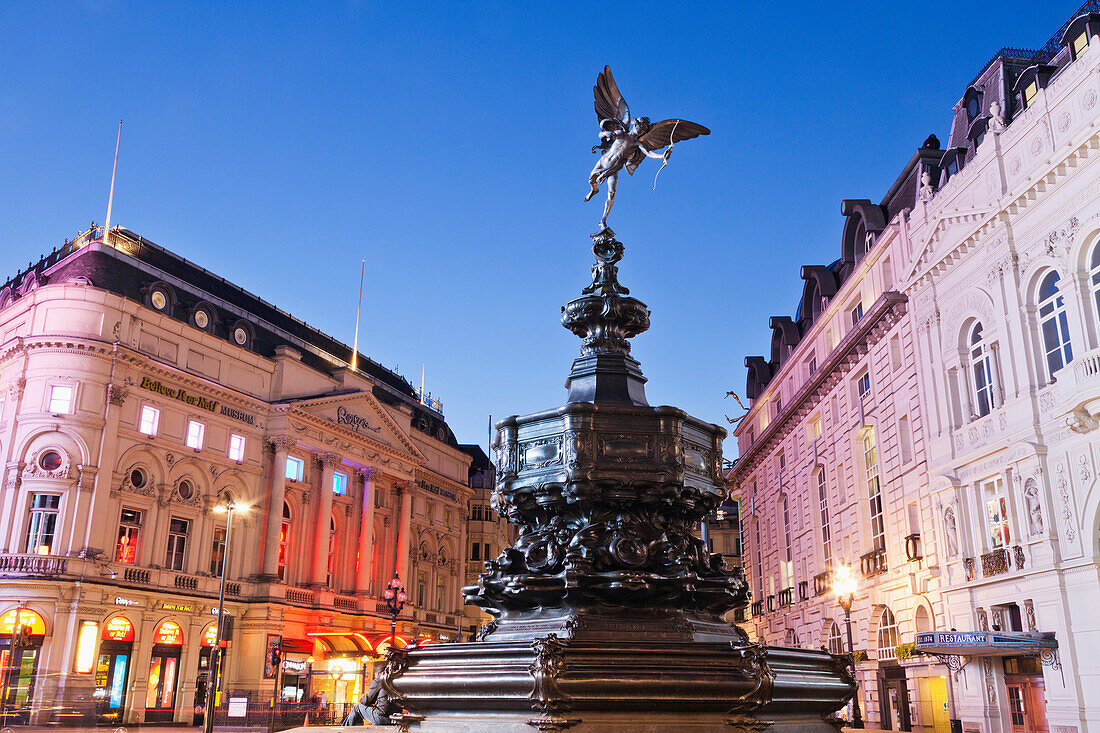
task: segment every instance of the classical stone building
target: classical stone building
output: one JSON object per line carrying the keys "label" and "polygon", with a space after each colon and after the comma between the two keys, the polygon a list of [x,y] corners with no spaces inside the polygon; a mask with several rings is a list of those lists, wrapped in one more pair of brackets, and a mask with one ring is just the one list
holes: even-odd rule
{"label": "classical stone building", "polygon": [[866,717],[876,726],[946,728],[945,711],[967,731],[1100,730],[1100,671],[1093,660],[1100,649],[1100,576],[1100,493],[1095,489],[1100,458],[1100,246],[1100,132],[1100,8],[1090,1],[1039,50],[1002,48],[968,85],[955,108],[946,148],[930,137],[879,205],[847,201],[842,258],[826,268],[802,268],[807,287],[796,319],[774,318],[772,355],[748,360],[751,410],[737,430],[742,457],[730,480],[743,505],[747,570],[758,596],[748,628],[767,641],[840,646],[844,632],[834,596],[815,596],[828,585],[828,556],[859,563],[860,581],[852,614],[855,647],[869,657],[858,665]]}
{"label": "classical stone building", "polygon": [[[8,675],[6,708],[17,722],[48,723],[58,710],[94,714],[103,722],[191,721],[204,696],[221,566],[229,543],[226,595],[232,626],[223,687],[264,706],[275,692],[288,703],[353,701],[390,638],[390,618],[376,600],[396,571],[406,584],[410,602],[398,620],[398,645],[415,638],[454,639],[461,632],[470,456],[462,451],[439,411],[398,375],[359,355],[353,370],[351,349],[238,287],[124,229],[113,229],[107,242],[93,230],[47,256],[0,288],[0,447],[5,469],[0,505],[0,665]],[[248,510],[235,513],[229,537],[225,515],[212,511],[226,496]],[[270,663],[274,646],[282,649],[281,671]]]}

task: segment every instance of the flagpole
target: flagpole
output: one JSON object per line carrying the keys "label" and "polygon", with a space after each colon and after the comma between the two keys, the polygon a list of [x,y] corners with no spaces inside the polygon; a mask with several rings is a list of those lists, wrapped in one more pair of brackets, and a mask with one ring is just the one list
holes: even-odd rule
{"label": "flagpole", "polygon": [[363,258],[361,266],[361,277],[357,310],[351,365],[352,372],[357,370],[358,338],[363,285],[365,270],[365,259]]}
{"label": "flagpole", "polygon": [[110,225],[113,202],[113,197],[117,167],[117,163],[120,144],[122,124],[122,120],[120,120],[118,130],[111,181],[109,197],[105,223],[103,239],[104,243],[108,243],[108,236],[110,229]]}

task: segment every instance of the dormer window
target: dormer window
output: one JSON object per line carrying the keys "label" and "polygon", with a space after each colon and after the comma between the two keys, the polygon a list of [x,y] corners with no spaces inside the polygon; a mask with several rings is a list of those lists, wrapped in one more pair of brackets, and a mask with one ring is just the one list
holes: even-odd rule
{"label": "dormer window", "polygon": [[1024,94],[1024,98],[1025,108],[1031,106],[1037,97],[1038,89],[1038,85],[1037,81],[1033,80],[1025,87]]}
{"label": "dormer window", "polygon": [[1061,39],[1063,45],[1069,47],[1073,61],[1076,61],[1088,46],[1090,36],[1100,34],[1100,13],[1090,12],[1077,16],[1067,25]]}
{"label": "dormer window", "polygon": [[1088,47],[1088,34],[1087,30],[1082,30],[1073,40],[1071,46],[1072,54],[1075,59]]}
{"label": "dormer window", "polygon": [[969,120],[973,120],[980,114],[980,101],[977,95],[973,95],[967,102],[967,112]]}

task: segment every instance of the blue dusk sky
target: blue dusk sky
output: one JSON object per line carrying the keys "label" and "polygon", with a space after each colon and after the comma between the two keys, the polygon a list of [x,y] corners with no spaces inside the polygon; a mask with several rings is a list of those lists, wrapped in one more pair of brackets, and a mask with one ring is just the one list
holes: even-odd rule
{"label": "blue dusk sky", "polygon": [[969,81],[1001,46],[1040,47],[1078,7],[1075,1],[788,3],[583,2],[523,3],[187,3],[182,2],[0,2],[0,162],[0,217],[5,229],[0,268],[3,280],[105,214],[117,120],[125,120],[112,223],[123,225],[351,344],[362,258],[367,270],[359,350],[419,385],[421,370],[460,441],[486,443],[488,419],[552,407],[565,399],[563,384],[580,342],[559,325],[560,307],[589,282],[590,242],[604,198],[583,202],[597,130],[591,91],[597,73],[609,63],[634,115],[687,118],[711,127],[711,136],[680,143],[652,191],[657,162],[648,159],[632,179],[624,174],[610,222],[627,248],[619,277],[652,311],[651,330],[633,340],[652,404],[672,404],[713,423],[738,413],[725,391],[744,392],[744,356],[767,353],[769,315],[794,313],[801,291],[800,264],[830,262],[839,254],[842,198],[880,198],[930,132],[946,142],[951,110]]}

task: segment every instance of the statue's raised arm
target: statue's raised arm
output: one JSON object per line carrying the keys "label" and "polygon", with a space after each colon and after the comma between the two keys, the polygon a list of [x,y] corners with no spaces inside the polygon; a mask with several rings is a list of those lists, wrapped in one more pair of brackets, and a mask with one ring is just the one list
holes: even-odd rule
{"label": "statue's raised arm", "polygon": [[[607,219],[615,199],[619,172],[625,166],[631,175],[646,157],[662,159],[665,166],[675,142],[709,134],[709,129],[699,124],[679,119],[667,119],[652,125],[647,117],[632,118],[629,108],[614,79],[609,66],[605,66],[594,87],[594,106],[600,126],[600,144],[593,147],[593,152],[600,152],[601,156],[589,176],[590,190],[585,200],[590,200],[599,190],[599,185],[606,182],[608,195],[600,225],[600,232],[607,230]],[[655,153],[663,148],[668,148],[662,156]]]}

